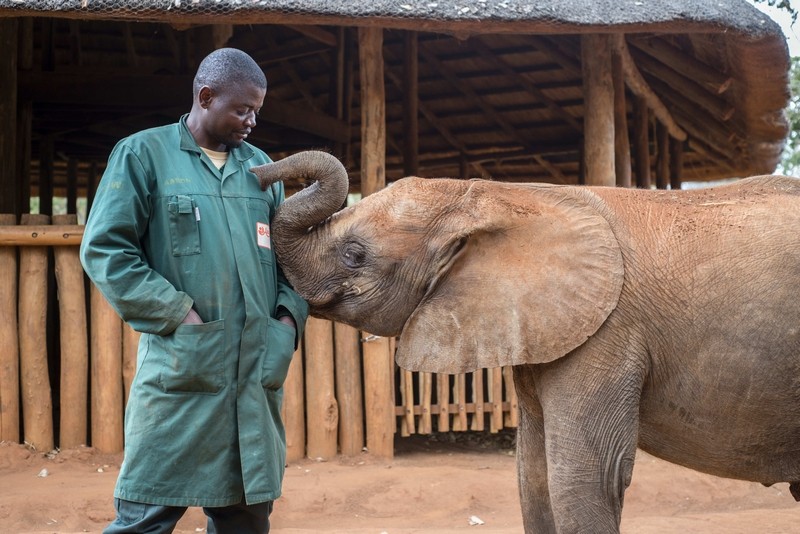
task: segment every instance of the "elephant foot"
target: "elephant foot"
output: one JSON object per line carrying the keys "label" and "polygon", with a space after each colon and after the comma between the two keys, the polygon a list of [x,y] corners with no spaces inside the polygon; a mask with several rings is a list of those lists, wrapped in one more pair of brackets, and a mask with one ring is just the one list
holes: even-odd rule
{"label": "elephant foot", "polygon": [[789,487],[791,495],[795,498],[796,501],[800,502],[800,482],[792,482]]}

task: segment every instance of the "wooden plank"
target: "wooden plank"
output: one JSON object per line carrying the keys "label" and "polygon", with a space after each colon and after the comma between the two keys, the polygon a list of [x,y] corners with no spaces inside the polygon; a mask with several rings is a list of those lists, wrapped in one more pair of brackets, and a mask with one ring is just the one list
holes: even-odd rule
{"label": "wooden plank", "polygon": [[124,402],[122,368],[122,320],[93,283],[90,288],[90,310],[91,332],[90,340],[91,410],[90,428],[91,432],[91,446],[104,453],[115,453],[123,451],[123,422]]}
{"label": "wooden plank", "polygon": [[333,326],[331,321],[310,316],[305,327],[305,368],[307,425],[306,429],[308,457],[315,459],[319,458],[327,460],[336,456],[338,440],[338,404],[335,397],[333,341]]}
{"label": "wooden plank", "polygon": [[466,408],[466,374],[463,373],[455,375],[455,380],[453,397],[455,401],[455,407],[456,411],[452,427],[453,431],[465,431],[469,429],[468,424],[468,420]]}
{"label": "wooden plank", "polygon": [[284,385],[284,401],[282,405],[282,414],[286,435],[286,462],[295,462],[305,458],[306,445],[305,432],[304,374],[303,367],[303,345],[302,340],[293,356]]}
{"label": "wooden plank", "polygon": [[670,154],[670,186],[672,190],[681,190],[683,164],[683,156],[684,154],[682,142],[673,138],[670,138],[669,148]]}
{"label": "wooden plank", "polygon": [[474,431],[483,431],[485,426],[484,382],[484,369],[477,369],[473,374],[472,393],[473,401],[475,406],[470,429]]}
{"label": "wooden plank", "polygon": [[503,397],[502,392],[503,386],[503,382],[502,368],[497,367],[489,370],[490,375],[489,386],[489,400],[491,404],[490,427],[490,433],[498,433],[503,427]]}
{"label": "wooden plank", "polygon": [[656,159],[656,189],[666,189],[669,182],[669,169],[670,165],[669,156],[669,135],[665,126],[661,123],[656,123],[656,144],[657,148]]}
{"label": "wooden plank", "polygon": [[364,433],[363,424],[364,420],[361,359],[359,336],[358,330],[342,323],[334,323],[334,343],[336,394],[339,407],[339,445],[340,455],[353,456],[359,454],[364,446]]}
{"label": "wooden plank", "polygon": [[436,374],[438,414],[437,423],[437,428],[439,432],[448,432],[450,429],[450,422],[449,399],[450,395],[449,380],[449,375],[442,373]]}
{"label": "wooden plank", "polygon": [[[78,254],[78,247],[55,247],[53,251],[55,260],[55,274],[58,291],[60,345],[61,350],[60,365],[60,418],[59,445],[62,449],[71,448],[87,444],[88,432],[88,384],[89,354],[85,288],[83,271]],[[53,222],[58,225],[69,225],[77,223],[77,215],[54,215]]]}
{"label": "wooden plank", "polygon": [[616,178],[614,152],[615,141],[614,132],[614,92],[611,71],[611,50],[609,36],[594,34],[581,35],[581,54],[583,74],[584,106],[584,147],[585,185],[606,186],[614,186]]}
{"label": "wooden plank", "polygon": [[415,433],[414,400],[414,375],[411,371],[405,370],[401,370],[403,381],[403,388],[402,392],[403,396],[404,418],[403,425],[406,428],[407,436]]}
{"label": "wooden plank", "polygon": [[503,374],[506,392],[506,401],[509,405],[508,411],[505,414],[505,426],[515,428],[518,426],[519,419],[518,414],[518,401],[513,379],[513,371],[511,366],[507,366],[503,368]]}
{"label": "wooden plank", "polygon": [[433,387],[433,377],[432,373],[424,372],[419,373],[420,391],[420,417],[417,431],[421,434],[430,434],[432,431],[432,408],[431,404]]}
{"label": "wooden plank", "polygon": [[[47,346],[43,341],[46,336],[48,257],[48,249],[44,247],[26,247],[19,251],[20,263],[19,296],[19,324],[20,378],[24,435],[24,441],[39,452],[48,452],[54,448],[54,425],[48,362]],[[50,219],[47,215],[24,214],[21,221],[22,225],[34,224],[39,225],[47,224]]]}
{"label": "wooden plank", "polygon": [[[361,99],[361,190],[364,197],[385,187],[386,120],[383,49],[383,30],[378,27],[363,27],[358,29]],[[393,381],[394,362],[388,338],[380,338],[363,344],[365,388],[367,447],[372,454],[383,457],[393,457],[394,418],[392,414],[394,405],[392,397],[394,388]],[[364,338],[368,339],[370,335],[365,333]]]}
{"label": "wooden plank", "polygon": [[[18,272],[17,249],[9,246],[0,246],[0,317],[4,317],[0,325],[0,394],[0,440],[15,443],[20,442],[20,399],[19,336],[17,314],[18,292]],[[15,224],[17,217],[13,214],[0,214],[0,225],[5,226]]]}
{"label": "wooden plank", "polygon": [[633,142],[634,148],[634,162],[636,186],[643,189],[649,189],[651,184],[650,173],[649,123],[649,112],[647,104],[643,98],[639,97],[634,100]]}

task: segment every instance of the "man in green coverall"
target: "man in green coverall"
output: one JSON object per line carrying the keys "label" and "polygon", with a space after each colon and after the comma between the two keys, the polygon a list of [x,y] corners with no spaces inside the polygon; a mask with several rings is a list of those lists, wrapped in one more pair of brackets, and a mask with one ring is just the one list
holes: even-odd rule
{"label": "man in green coverall", "polygon": [[111,155],[87,222],[80,254],[84,269],[121,317],[142,334],[125,420],[125,455],[115,490],[116,518],[105,533],[171,532],[188,506],[201,506],[208,517],[208,533],[268,533],[272,502],[280,495],[285,459],[285,436],[280,414],[284,379],[308,314],[307,304],[290,287],[277,264],[270,241],[270,222],[284,195],[281,183],[263,192],[249,168],[272,161],[265,153],[245,142],[265,98],[267,82],[263,72],[247,53],[226,47],[204,58],[194,79],[192,109],[177,123],[140,132],[118,142]]}

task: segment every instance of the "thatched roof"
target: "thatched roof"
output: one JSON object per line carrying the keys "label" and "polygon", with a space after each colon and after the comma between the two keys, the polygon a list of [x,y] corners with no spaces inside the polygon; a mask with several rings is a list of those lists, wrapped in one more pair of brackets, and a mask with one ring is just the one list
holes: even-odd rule
{"label": "thatched roof", "polygon": [[[406,30],[419,32],[419,175],[456,177],[464,172],[504,180],[577,181],[582,141],[583,94],[580,58],[581,33],[625,33],[630,52],[644,78],[689,138],[684,144],[684,180],[701,180],[769,172],[776,166],[788,127],[782,113],[788,101],[788,50],[779,26],[744,0],[501,0],[374,0],[366,1],[232,0],[0,0],[0,17],[25,17],[34,42],[32,67],[20,71],[20,98],[33,98],[34,175],[38,140],[54,139],[56,153],[86,161],[103,161],[118,137],[149,125],[166,123],[188,108],[188,84],[198,59],[219,43],[248,50],[264,67],[271,87],[254,142],[276,157],[309,147],[324,147],[350,154],[348,164],[357,183],[359,166],[358,55],[351,27],[384,26],[387,114],[387,178],[403,175],[403,46]],[[353,103],[338,114],[332,108],[334,84],[350,86]],[[629,94],[629,115],[634,112]]]}

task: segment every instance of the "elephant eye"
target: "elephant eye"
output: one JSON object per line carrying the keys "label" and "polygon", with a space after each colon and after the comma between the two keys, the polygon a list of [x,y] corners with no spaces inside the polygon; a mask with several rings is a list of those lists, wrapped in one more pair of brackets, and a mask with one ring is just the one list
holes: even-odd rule
{"label": "elephant eye", "polygon": [[343,247],[342,254],[342,260],[346,267],[351,268],[358,268],[363,266],[366,260],[366,251],[359,243],[348,243]]}

